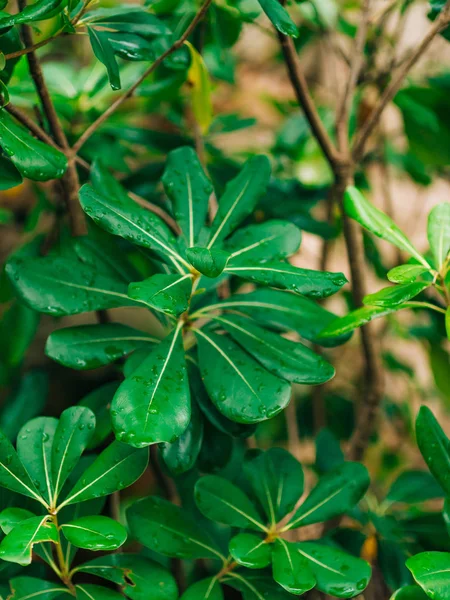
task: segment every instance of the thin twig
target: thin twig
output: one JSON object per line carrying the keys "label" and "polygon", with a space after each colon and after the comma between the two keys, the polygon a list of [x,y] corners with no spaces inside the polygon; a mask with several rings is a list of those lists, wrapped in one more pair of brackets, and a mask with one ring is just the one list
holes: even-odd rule
{"label": "thin twig", "polygon": [[197,25],[203,18],[212,2],[212,0],[206,0],[183,34],[165,52],[156,59],[153,63],[133,85],[128,89],[126,93],[121,96],[95,121],[90,125],[73,146],[73,152],[77,153],[80,149],[97,130],[121,105],[133,95],[136,90],[147,77],[156,70],[159,65],[169,56],[177,50],[181,48],[185,42],[193,32]]}

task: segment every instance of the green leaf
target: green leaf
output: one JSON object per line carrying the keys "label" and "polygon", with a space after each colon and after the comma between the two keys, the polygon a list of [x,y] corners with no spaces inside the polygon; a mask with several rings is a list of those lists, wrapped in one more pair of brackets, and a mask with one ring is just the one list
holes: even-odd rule
{"label": "green leaf", "polygon": [[296,38],[299,36],[299,31],[296,25],[292,20],[285,8],[276,0],[258,0],[261,7],[277,30],[286,35]]}
{"label": "green leaf", "polygon": [[243,266],[226,266],[224,272],[264,285],[281,289],[292,291],[308,297],[317,298],[322,298],[330,296],[339,290],[347,281],[345,277],[342,273],[335,273],[299,268],[287,263],[279,262],[269,262],[262,265],[255,264],[255,265],[250,264]]}
{"label": "green leaf", "polygon": [[[82,17],[82,22],[90,22],[107,29],[125,34],[133,34],[152,39],[161,35],[170,35],[171,31],[163,21],[159,19],[153,14],[148,13],[144,8],[138,5],[130,4],[132,5],[115,5],[108,7],[97,8],[89,12]],[[152,4],[152,10],[154,9]]]}
{"label": "green leaf", "polygon": [[115,441],[106,448],[87,469],[75,485],[59,508],[63,506],[109,495],[116,491],[126,488],[136,481],[146,469],[148,462],[148,449],[137,449],[125,444]]}
{"label": "green leaf", "polygon": [[428,600],[428,596],[422,591],[422,589],[417,586],[409,585],[411,586],[405,586],[399,589],[391,596],[390,600]]}
{"label": "green leaf", "polygon": [[88,408],[80,406],[75,406],[67,409],[62,413],[54,437],[51,461],[51,472],[54,489],[54,503],[59,495],[67,478],[76,466],[82,454],[87,447],[94,433],[95,427],[95,417],[92,411]]}
{"label": "green leaf", "polygon": [[216,578],[209,578],[197,582],[188,588],[182,596],[180,600],[224,600],[224,595],[220,584]]}
{"label": "green leaf", "polygon": [[200,369],[204,383],[211,399],[219,411],[228,418],[237,422],[246,424],[257,423],[273,417],[286,407],[290,400],[291,389],[289,384],[268,372],[227,337],[204,331],[196,330],[198,345]]}
{"label": "green leaf", "polygon": [[[113,235],[117,235],[135,244],[145,247],[158,253],[158,255],[176,265],[183,260],[176,250],[176,240],[162,219],[140,206],[129,197],[126,192],[117,182],[111,183],[111,176],[103,171],[98,166],[98,172],[96,176],[96,190],[86,184],[79,191],[81,205],[88,216],[99,226]],[[101,194],[97,188],[102,188]]]}
{"label": "green leaf", "polygon": [[331,379],[335,373],[334,367],[328,363],[320,356],[302,344],[288,340],[275,333],[259,327],[250,319],[234,315],[227,315],[223,317],[214,317],[234,339],[239,344],[250,354],[256,358],[264,367],[276,375],[291,382],[307,384],[321,384]]}
{"label": "green leaf", "polygon": [[147,558],[137,554],[121,553],[114,553],[93,560],[76,568],[78,572],[82,572],[97,576],[113,582],[121,586],[126,596],[132,600],[174,600],[178,600],[178,589],[174,578],[170,572],[159,564]]}
{"label": "green leaf", "polygon": [[386,496],[386,500],[392,503],[397,502],[408,503],[412,504],[443,497],[444,493],[442,489],[431,474],[426,471],[405,471],[393,482]]}
{"label": "green leaf", "polygon": [[191,415],[190,396],[181,328],[180,323],[175,330],[158,345],[132,374],[121,384],[114,397],[111,410],[113,426],[117,439],[137,447],[141,447],[160,442],[174,442],[188,427]]}
{"label": "green leaf", "polygon": [[389,216],[376,208],[368,201],[364,197],[359,190],[354,187],[350,186],[345,193],[344,205],[346,213],[369,231],[382,239],[384,239],[414,257],[429,270],[430,265],[416,249],[405,235],[392,220]]}
{"label": "green leaf", "polygon": [[213,191],[213,186],[205,174],[197,155],[191,147],[181,147],[169,153],[162,181],[166,193],[172,202],[175,218],[181,229],[188,247],[194,246],[198,239],[199,234],[205,223],[208,212],[209,199]]}
{"label": "green leaf", "polygon": [[202,513],[208,518],[214,521],[235,527],[246,528],[267,531],[267,530],[253,504],[244,492],[226,479],[218,476],[209,475],[200,478],[195,485],[194,495],[197,506]]}
{"label": "green leaf", "polygon": [[292,600],[292,595],[287,592],[283,588],[273,581],[272,577],[266,575],[264,571],[260,572],[250,572],[246,571],[241,573],[232,572],[223,578],[222,582],[242,592],[243,600],[265,600],[266,598],[272,600]]}
{"label": "green leaf", "polygon": [[413,298],[419,294],[424,290],[431,285],[431,282],[412,282],[384,288],[373,294],[366,295],[363,300],[364,304],[370,306],[377,306],[389,308],[393,307],[397,307]]}
{"label": "green leaf", "polygon": [[220,199],[218,209],[212,224],[208,250],[223,240],[253,211],[261,197],[265,192],[270,179],[271,168],[267,156],[259,155],[248,160],[238,176],[228,183],[224,193]]}
{"label": "green leaf", "polygon": [[128,288],[128,295],[132,298],[141,302],[154,309],[177,317],[187,310],[191,296],[192,288],[193,274],[188,274],[170,275],[156,274],[143,281],[135,283],[131,283]]}
{"label": "green leaf", "polygon": [[112,89],[117,90],[121,89],[121,81],[119,67],[115,56],[114,49],[109,39],[110,35],[107,31],[100,31],[87,25],[87,29],[92,48],[95,55],[98,60],[106,66],[108,77]]}
{"label": "green leaf", "polygon": [[35,310],[55,316],[62,316],[126,306],[134,306],[137,304],[127,296],[127,286],[121,281],[102,274],[96,269],[73,259],[48,256],[44,258],[14,259],[9,261],[6,266],[6,271],[19,297]]}
{"label": "green leaf", "polygon": [[19,508],[10,507],[3,510],[0,514],[0,526],[4,534],[8,534],[16,526],[22,522],[35,516],[37,516],[30,511],[25,509]]}
{"label": "green leaf", "polygon": [[0,337],[3,341],[0,353],[0,357],[8,366],[15,367],[21,363],[36,334],[39,325],[40,315],[23,304],[17,301],[13,303],[7,311],[3,314],[0,325]]}
{"label": "green leaf", "polygon": [[366,492],[370,482],[367,470],[362,464],[353,462],[346,462],[319,478],[318,483],[295,513],[288,524],[287,529],[305,526],[311,524],[325,521],[347,512],[355,506]]}
{"label": "green leaf", "polygon": [[428,239],[437,269],[440,270],[447,259],[450,249],[450,202],[444,202],[434,207],[431,211],[428,218]]}
{"label": "green leaf", "polygon": [[17,186],[21,184],[23,180],[22,176],[18,170],[14,165],[11,160],[1,155],[0,160],[0,191],[8,190]]}
{"label": "green leaf", "polygon": [[211,82],[207,66],[202,56],[189,41],[184,41],[189,49],[191,57],[191,64],[188,73],[188,81],[190,85],[191,101],[192,111],[202,134],[207,134],[213,119],[213,110],[211,94]]}
{"label": "green leaf", "polygon": [[102,516],[86,516],[67,523],[62,524],[61,528],[67,540],[73,545],[77,547],[93,551],[104,551],[117,549],[125,543],[127,536],[126,529],[118,522],[108,517]]}
{"label": "green leaf", "polygon": [[49,521],[50,516],[46,515],[31,518],[21,522],[3,539],[0,545],[0,558],[5,561],[17,563],[23,566],[29,565],[32,560],[33,545],[37,543],[48,542],[58,543],[58,532],[54,523]]}
{"label": "green leaf", "polygon": [[428,269],[421,265],[413,264],[405,264],[392,268],[387,274],[387,278],[392,282],[401,284],[414,282],[419,276],[428,271]]}
{"label": "green leaf", "polygon": [[18,434],[17,445],[17,452],[20,460],[29,474],[35,486],[38,490],[41,496],[50,504],[53,496],[53,485],[51,469],[51,464],[52,446],[55,434],[58,424],[58,420],[50,417],[37,417],[24,425]]}
{"label": "green leaf", "polygon": [[223,271],[227,263],[229,255],[228,253],[222,250],[197,247],[193,247],[188,249],[186,253],[188,260],[196,270],[207,277],[214,278],[218,277]]}
{"label": "green leaf", "polygon": [[280,260],[289,257],[297,252],[301,243],[301,232],[299,228],[289,221],[275,220],[271,220],[264,223],[250,226],[240,229],[231,237],[226,242],[225,247],[226,251],[230,253],[229,265],[251,264]]}
{"label": "green leaf", "polygon": [[429,551],[431,552],[423,552],[411,557],[406,561],[406,565],[411,572],[415,580],[423,589],[427,595],[435,600],[448,600],[450,587],[450,553]]}
{"label": "green leaf", "polygon": [[428,407],[422,406],[418,414],[416,422],[416,433],[417,443],[424,459],[433,475],[443,489],[446,495],[450,495],[450,441],[444,432],[431,411]]}
{"label": "green leaf", "polygon": [[76,600],[123,600],[122,594],[109,588],[105,588],[97,585],[83,583],[82,585],[78,583],[75,587],[76,591]]}
{"label": "green leaf", "polygon": [[0,110],[0,145],[4,152],[10,159],[22,176],[37,181],[45,181],[60,178],[64,175],[67,167],[67,160],[66,156],[56,149],[38,140],[30,135],[23,127],[19,126],[5,110]]}
{"label": "green leaf", "polygon": [[316,581],[314,576],[309,567],[308,563],[293,543],[281,539],[277,539],[274,545],[272,553],[272,564],[274,580],[291,594],[300,595],[314,588]]}
{"label": "green leaf", "polygon": [[316,580],[317,589],[322,592],[340,598],[352,598],[362,593],[369,583],[371,576],[371,567],[366,561],[355,557],[335,547],[313,542],[301,542],[296,544],[296,548],[306,560]]}
{"label": "green leaf", "polygon": [[244,463],[244,471],[256,496],[260,502],[268,519],[274,525],[294,509],[303,492],[304,479],[302,466],[290,453],[281,448],[272,448],[256,455],[250,452],[246,455]]}
{"label": "green leaf", "polygon": [[336,319],[324,329],[322,331],[318,337],[319,341],[323,337],[324,339],[335,336],[341,336],[353,331],[355,329],[362,326],[376,318],[388,315],[403,307],[399,306],[394,308],[389,308],[382,306],[364,306],[353,311],[342,317]]}
{"label": "green leaf", "polygon": [[105,324],[83,325],[61,329],[52,332],[47,340],[45,350],[46,355],[64,366],[79,370],[92,369],[109,364],[139,348],[150,348],[160,340],[136,329],[117,323],[107,323]]}
{"label": "green leaf", "polygon": [[446,311],[445,318],[445,325],[447,337],[450,341],[450,306],[448,306]]}
{"label": "green leaf", "polygon": [[20,24],[39,21],[48,19],[56,15],[63,10],[65,3],[61,0],[37,0],[34,4],[27,6],[16,14],[12,15],[8,18],[4,18],[0,19],[0,29],[14,24]]}
{"label": "green leaf", "polygon": [[112,432],[110,409],[111,403],[114,395],[120,383],[119,381],[113,381],[98,387],[80,400],[79,405],[87,407],[94,413],[96,420],[96,426],[92,437],[88,445],[88,449],[97,448]]}
{"label": "green leaf", "polygon": [[186,511],[166,500],[156,497],[149,497],[140,500],[127,509],[127,519],[131,533],[139,542],[163,555],[180,558],[214,558],[225,559],[215,547],[214,543],[190,516]]}
{"label": "green leaf", "polygon": [[0,434],[0,486],[10,490],[37,500],[42,504],[46,505],[45,501],[41,498],[32,481],[21,462],[14,448],[11,443],[1,431]]}
{"label": "green leaf", "polygon": [[203,441],[203,422],[200,411],[195,403],[192,403],[192,412],[190,422],[186,430],[172,443],[164,443],[159,446],[162,457],[167,468],[172,475],[179,475],[188,471],[194,467],[201,449]]}
{"label": "green leaf", "polygon": [[50,582],[35,578],[22,576],[14,578],[10,581],[10,583],[12,594],[9,598],[11,600],[26,600],[38,594],[39,600],[52,600],[64,593],[70,594],[69,590],[60,583]]}
{"label": "green leaf", "polygon": [[245,533],[240,533],[231,539],[229,546],[229,551],[234,560],[240,565],[250,569],[261,569],[266,567],[271,563],[272,555],[271,546],[262,539],[253,534]]}

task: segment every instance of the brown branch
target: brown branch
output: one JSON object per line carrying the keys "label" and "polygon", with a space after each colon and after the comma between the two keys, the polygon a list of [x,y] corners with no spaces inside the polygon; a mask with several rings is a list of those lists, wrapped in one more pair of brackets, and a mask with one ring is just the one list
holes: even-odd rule
{"label": "brown branch", "polygon": [[90,125],[73,146],[73,152],[77,153],[80,149],[97,130],[121,105],[133,95],[136,90],[147,77],[156,70],[159,65],[169,56],[177,50],[181,48],[185,42],[193,32],[197,25],[203,18],[212,2],[212,0],[206,0],[190,24],[180,38],[175,41],[170,48],[169,48],[153,62],[153,63],[134,84],[105,111],[95,122]]}
{"label": "brown branch", "polygon": [[355,141],[352,153],[355,160],[360,160],[364,153],[366,142],[375,128],[382,114],[386,107],[395,96],[399,90],[405,78],[411,69],[423,55],[437,35],[447,27],[450,23],[450,0],[448,0],[441,12],[428,31],[419,45],[411,54],[407,60],[403,63],[382,95],[378,103],[365,123],[359,133]]}
{"label": "brown branch", "polygon": [[28,46],[20,50],[9,53],[4,56],[5,60],[9,60],[14,58],[18,58],[33,52],[38,49],[46,45],[50,42],[54,40],[62,34],[60,33],[36,43],[32,43]]}

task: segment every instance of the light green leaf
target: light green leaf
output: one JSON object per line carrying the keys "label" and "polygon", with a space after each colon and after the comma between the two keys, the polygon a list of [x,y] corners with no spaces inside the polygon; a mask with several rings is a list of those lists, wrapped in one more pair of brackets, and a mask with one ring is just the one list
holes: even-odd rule
{"label": "light green leaf", "polygon": [[301,464],[288,452],[281,448],[270,448],[269,450],[256,454],[250,451],[246,456],[244,462],[244,471],[254,493],[260,502],[268,519],[274,525],[292,511],[303,493],[304,478]]}
{"label": "light green leaf", "polygon": [[164,555],[179,558],[214,558],[224,559],[223,555],[217,550],[214,543],[198,525],[186,511],[166,500],[156,497],[149,497],[140,500],[127,509],[127,518],[131,533],[143,545]]}
{"label": "light green leaf", "polygon": [[52,332],[47,340],[45,350],[46,355],[64,366],[79,370],[92,369],[109,364],[139,348],[146,348],[151,349],[153,345],[160,341],[156,338],[136,329],[117,323],[107,323],[105,324],[83,325],[61,329]]}
{"label": "light green leaf", "polygon": [[412,264],[406,264],[395,267],[388,272],[387,277],[391,282],[401,284],[414,282],[419,276],[428,271],[429,270],[422,265]]}
{"label": "light green leaf", "polygon": [[39,600],[52,600],[64,593],[70,594],[69,590],[60,583],[50,582],[35,578],[22,576],[14,578],[10,581],[10,583],[12,594],[9,598],[11,600],[27,600],[34,595],[38,596]]}
{"label": "light green leaf", "polygon": [[421,453],[431,472],[443,489],[447,496],[450,495],[450,441],[444,432],[431,411],[428,407],[422,406],[418,414],[416,422],[416,433],[417,443]]}
{"label": "light green leaf", "polygon": [[17,124],[11,116],[3,109],[0,112],[0,145],[4,152],[10,159],[21,175],[30,179],[37,181],[46,181],[62,177],[66,171],[67,165],[67,160],[66,156],[56,149],[38,140],[30,135],[24,128]]}
{"label": "light green leaf", "polygon": [[208,211],[209,199],[213,191],[213,186],[205,174],[197,155],[191,147],[181,147],[169,153],[164,174],[162,180],[166,194],[172,201],[175,219],[180,226],[188,247],[194,246],[198,239],[198,235],[205,223]]}
{"label": "light green leaf", "polygon": [[4,534],[8,534],[15,527],[22,522],[36,516],[35,514],[28,510],[20,508],[10,507],[3,510],[0,514],[0,526]]}
{"label": "light green leaf", "polygon": [[266,567],[271,563],[272,555],[272,551],[271,546],[262,539],[253,534],[245,533],[240,533],[232,538],[229,545],[229,551],[234,560],[240,565],[250,569],[261,569]]}
{"label": "light green leaf", "polygon": [[122,594],[109,588],[105,588],[97,585],[82,583],[84,584],[78,584],[75,586],[76,592],[76,600],[123,600]]}
{"label": "light green leaf", "polygon": [[415,580],[423,589],[427,595],[435,600],[449,600],[450,596],[450,553],[430,551],[431,552],[423,552],[411,557],[406,561],[406,565],[411,572]]}
{"label": "light green leaf", "polygon": [[50,504],[53,496],[53,485],[51,469],[51,462],[52,446],[55,434],[58,424],[58,420],[50,417],[37,417],[24,425],[18,434],[17,445],[17,451],[19,458],[29,474],[34,484],[44,499]]}
{"label": "light green leaf", "polygon": [[227,263],[229,255],[228,253],[222,250],[197,247],[193,247],[188,249],[186,253],[188,259],[194,268],[202,274],[210,278],[216,278],[222,273]]}
{"label": "light green leaf", "polygon": [[175,330],[160,343],[131,375],[121,384],[114,397],[111,410],[113,426],[117,439],[137,447],[141,447],[160,442],[173,442],[188,428],[191,412],[190,395],[181,329],[181,322]]}
{"label": "light green leaf", "polygon": [[96,269],[73,259],[48,256],[44,258],[14,259],[9,261],[6,266],[6,271],[19,297],[30,306],[37,311],[56,316],[70,315],[93,311],[126,306],[136,306],[137,303],[130,299],[127,294],[127,286],[122,281],[103,275]]}
{"label": "light green leaf", "polygon": [[192,100],[192,111],[195,117],[196,122],[199,126],[200,130],[203,135],[207,134],[213,119],[213,110],[211,94],[211,83],[207,66],[202,56],[188,40],[184,42],[188,46],[191,56],[191,64],[187,74]]}
{"label": "light green leaf", "polygon": [[45,516],[33,517],[22,522],[15,527],[11,531],[2,541],[0,545],[0,558],[5,561],[17,563],[23,566],[29,565],[32,560],[32,554],[34,543],[51,542],[58,543],[58,533],[56,527],[53,522],[50,522],[50,516]]}
{"label": "light green leaf", "polygon": [[76,466],[82,454],[87,447],[95,431],[95,417],[92,411],[88,408],[80,406],[75,406],[67,409],[62,413],[55,433],[52,450],[51,469],[52,478],[54,489],[54,503],[58,497],[67,478]]}
{"label": "light green leaf", "polygon": [[224,598],[223,592],[220,584],[216,578],[209,578],[197,582],[188,588],[182,596],[180,600],[223,600]]}
{"label": "light green leaf", "polygon": [[345,462],[320,478],[318,483],[292,517],[286,529],[291,529],[325,521],[347,512],[355,506],[366,492],[370,482],[367,470],[362,464],[353,462]]}
{"label": "light green leaf", "polygon": [[257,423],[273,417],[286,407],[290,400],[291,390],[289,383],[271,374],[227,337],[204,331],[196,330],[198,345],[200,369],[204,383],[211,399],[219,411],[228,418],[240,423]]}
{"label": "light green leaf", "polygon": [[271,220],[264,223],[250,226],[240,229],[226,241],[225,246],[226,251],[230,253],[229,265],[251,264],[280,260],[288,257],[296,253],[300,246],[301,240],[301,232],[299,228],[289,221],[275,220]]}
{"label": "light green leaf", "polygon": [[389,216],[373,206],[355,187],[350,186],[346,189],[344,203],[346,213],[369,231],[382,239],[384,239],[414,257],[428,269],[430,265],[416,249],[405,235],[392,220]]}
{"label": "light green leaf", "polygon": [[307,347],[300,343],[288,340],[275,333],[257,326],[251,319],[234,315],[228,315],[221,317],[215,317],[214,320],[222,325],[227,332],[250,354],[256,358],[264,367],[276,375],[291,382],[307,384],[321,384],[331,379],[335,373],[333,366]]}
{"label": "light green leaf", "polygon": [[128,295],[132,298],[141,302],[154,309],[177,317],[188,309],[192,288],[193,274],[168,275],[156,274],[143,281],[135,283],[131,283],[128,288]]}
{"label": "light green leaf", "polygon": [[75,485],[59,508],[63,506],[109,495],[116,491],[126,488],[136,481],[146,469],[148,462],[148,449],[137,449],[125,444],[115,441],[106,448],[87,469]]}
{"label": "light green leaf", "polygon": [[365,306],[355,310],[342,317],[336,319],[323,329],[319,336],[318,335],[319,343],[322,337],[326,339],[333,336],[341,336],[353,331],[355,329],[366,324],[374,319],[390,314],[404,307],[400,306],[393,308],[389,308],[382,306]]}
{"label": "light green leaf", "polygon": [[253,504],[243,491],[226,479],[218,476],[210,475],[199,478],[195,486],[194,495],[197,506],[202,513],[208,518],[214,521],[235,527],[255,529],[261,531],[267,531],[266,527],[261,521],[261,519]]}
{"label": "light green leaf", "polygon": [[261,197],[265,192],[270,179],[271,170],[269,161],[266,156],[260,155],[249,159],[238,176],[228,183],[219,203],[218,210],[212,223],[210,240],[208,244],[208,250],[223,240],[253,211]]}
{"label": "light green leaf", "polygon": [[371,576],[371,567],[367,562],[332,546],[311,542],[302,542],[295,544],[298,551],[307,561],[310,569],[315,576],[317,589],[322,592],[340,598],[352,598],[362,593],[369,583]]}
{"label": "light green leaf", "polygon": [[444,202],[434,207],[431,211],[428,218],[428,239],[433,256],[436,264],[436,268],[440,270],[447,259],[450,249],[450,202]]}
{"label": "light green leaf", "polygon": [[398,306],[410,300],[419,294],[424,290],[431,285],[431,282],[412,282],[384,288],[373,294],[366,295],[363,300],[364,304],[370,306],[377,306],[389,308]]}
{"label": "light green leaf", "polygon": [[70,522],[62,524],[61,528],[67,540],[73,545],[77,547],[93,551],[104,551],[117,549],[125,543],[127,536],[127,532],[123,525],[108,517],[102,516],[85,516]]}
{"label": "light green leaf", "polygon": [[315,298],[322,298],[330,296],[339,290],[347,281],[345,277],[342,273],[335,273],[299,268],[287,263],[279,262],[269,262],[262,265],[255,264],[255,265],[250,264],[237,266],[229,265],[225,267],[224,272],[264,285],[296,292],[305,296]]}
{"label": "light green leaf", "polygon": [[292,20],[285,8],[280,4],[278,0],[258,0],[261,7],[275,27],[279,31],[283,34],[296,38],[299,36],[299,31],[296,25]]}
{"label": "light green leaf", "polygon": [[274,580],[291,594],[300,595],[315,587],[316,581],[307,561],[304,557],[297,549],[295,545],[280,538],[275,541],[272,553],[272,564]]}

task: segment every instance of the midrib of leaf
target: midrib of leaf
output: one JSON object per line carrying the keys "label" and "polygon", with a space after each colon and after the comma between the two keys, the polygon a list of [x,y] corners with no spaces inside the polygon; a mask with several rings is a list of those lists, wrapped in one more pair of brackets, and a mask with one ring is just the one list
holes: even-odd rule
{"label": "midrib of leaf", "polygon": [[342,492],[345,486],[340,488],[332,494],[319,503],[314,506],[300,517],[291,523],[287,525],[287,529],[294,527],[308,516],[316,511],[336,496]]}
{"label": "midrib of leaf", "polygon": [[191,248],[194,244],[194,220],[193,207],[192,186],[189,172],[187,169],[186,173],[186,177],[188,197],[188,203],[189,225],[189,244]]}
{"label": "midrib of leaf", "polygon": [[324,563],[323,563],[314,557],[301,550],[298,548],[296,548],[297,551],[307,559],[323,568],[332,572],[340,576],[340,577],[344,577],[340,571],[334,569],[328,565]]}
{"label": "midrib of leaf", "polygon": [[66,527],[67,528],[79,529],[96,535],[104,538],[108,540],[107,535],[103,534],[100,532],[96,530],[89,529],[89,528],[77,525],[69,524],[65,524],[61,525],[61,529],[62,528]]}
{"label": "midrib of leaf", "polygon": [[295,315],[299,315],[303,316],[304,314],[291,308],[284,307],[277,305],[263,302],[253,301],[231,301],[218,304],[212,304],[199,310],[194,314],[198,314],[202,312],[208,312],[225,308],[231,308],[235,307],[238,308],[241,306],[257,308],[264,308],[273,310],[281,312],[289,313]]}
{"label": "midrib of leaf", "polygon": [[52,496],[52,492],[50,480],[50,477],[48,469],[47,458],[46,454],[43,439],[42,442],[41,446],[43,459],[45,476],[48,494],[49,501],[51,501]]}
{"label": "midrib of leaf", "polygon": [[65,346],[75,347],[79,345],[84,346],[91,344],[100,343],[111,342],[134,341],[139,341],[155,343],[159,343],[161,341],[159,339],[151,337],[135,336],[129,336],[115,337],[113,338],[104,336],[104,338],[96,338],[85,341],[64,342]]}
{"label": "midrib of leaf", "polygon": [[285,541],[281,538],[279,538],[279,542],[280,542],[284,550],[288,560],[292,574],[295,576],[294,568],[291,556],[289,550],[289,549]]}
{"label": "midrib of leaf", "polygon": [[85,588],[78,584],[77,586],[85,595],[92,600],[95,600],[94,596],[93,596],[87,592]]}
{"label": "midrib of leaf", "polygon": [[220,552],[196,539],[189,536],[181,533],[175,529],[172,528],[166,524],[160,523],[158,521],[158,526],[167,531],[173,533],[177,536],[187,540],[199,546],[208,550],[217,556],[219,556],[223,561],[227,559]]}
{"label": "midrib of leaf", "polygon": [[30,598],[34,598],[38,596],[55,592],[66,592],[67,594],[67,588],[60,588],[57,587],[53,588],[39,591],[25,596],[21,596],[19,600],[29,600]]}
{"label": "midrib of leaf", "polygon": [[[214,244],[218,236],[229,219],[234,211],[237,205],[243,196],[248,187],[250,183],[250,177],[246,182],[242,190],[226,214],[215,233],[213,237],[208,244],[207,248],[210,249]],[[219,207],[220,209],[220,204]]]}
{"label": "midrib of leaf", "polygon": [[151,297],[154,298],[158,295],[165,292],[169,289],[175,286],[180,284],[183,281],[188,278],[192,278],[194,276],[191,273],[184,275],[181,277],[176,281],[166,286],[157,292]]}
{"label": "midrib of leaf", "polygon": [[278,237],[280,237],[279,234],[274,234],[256,242],[253,244],[243,248],[237,251],[232,253],[229,258],[229,260],[236,257],[257,247],[267,242],[277,238]]}
{"label": "midrib of leaf", "polygon": [[53,500],[53,504],[56,504],[56,501],[60,492],[59,485],[61,475],[64,465],[69,449],[72,439],[75,433],[75,426],[72,431],[65,447],[64,453],[63,453],[58,471],[57,478],[55,485]]}
{"label": "midrib of leaf", "polygon": [[42,498],[28,486],[20,479],[10,470],[5,466],[3,462],[0,462],[0,466],[8,472],[19,484],[31,493],[33,497],[47,508],[48,508],[48,505],[43,498]]}
{"label": "midrib of leaf", "polygon": [[229,571],[228,575],[237,579],[241,581],[254,593],[258,600],[265,600],[264,598],[259,592],[248,580],[241,576],[236,573],[230,572]]}
{"label": "midrib of leaf", "polygon": [[276,523],[276,518],[272,498],[267,480],[266,474],[264,472],[263,483],[263,484],[268,503],[271,521],[272,525]]}
{"label": "midrib of leaf", "polygon": [[427,573],[424,574],[420,576],[421,579],[425,579],[427,577],[431,577],[438,574],[445,573],[450,573],[450,568],[448,569],[442,569],[440,570]]}
{"label": "midrib of leaf", "polygon": [[217,498],[219,502],[224,504],[257,526],[263,531],[267,531],[267,527],[257,521],[252,517],[246,513],[230,503],[220,496],[215,494],[210,490],[208,490],[208,494],[214,498]]}
{"label": "midrib of leaf", "polygon": [[[20,138],[11,130],[7,126],[4,122],[0,122],[0,127],[2,127],[8,132],[21,144],[28,148],[32,153],[36,154],[40,154],[41,158],[48,162],[52,164],[55,169],[58,166],[54,163],[51,163],[51,160],[41,152],[36,151],[34,147],[29,145],[26,141]],[[38,148],[42,150],[42,146],[39,144],[37,144]]]}

